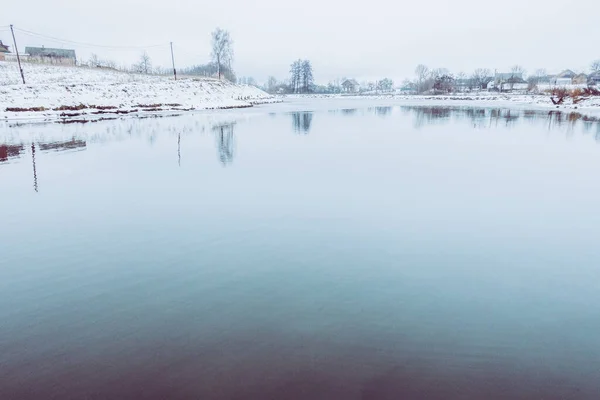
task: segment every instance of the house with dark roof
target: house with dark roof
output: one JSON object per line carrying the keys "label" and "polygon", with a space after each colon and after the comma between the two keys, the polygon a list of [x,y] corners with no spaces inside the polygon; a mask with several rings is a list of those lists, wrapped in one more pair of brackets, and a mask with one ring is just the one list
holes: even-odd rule
{"label": "house with dark roof", "polygon": [[47,48],[43,47],[26,47],[24,52],[28,55],[29,61],[52,64],[75,65],[77,60],[75,50],[50,48]]}
{"label": "house with dark roof", "polygon": [[579,82],[586,79],[584,74],[578,74],[568,68],[560,73],[552,77],[550,81],[550,85],[561,86],[565,86],[578,83]]}
{"label": "house with dark roof", "polygon": [[359,91],[360,90],[360,86],[356,80],[352,79],[346,79],[341,84],[342,87],[345,93],[354,93]]}
{"label": "house with dark roof", "polygon": [[10,52],[9,50],[9,46],[5,45],[0,39],[0,61],[6,60],[5,59],[5,54]]}
{"label": "house with dark roof", "polygon": [[588,85],[593,86],[600,85],[600,71],[588,75]]}
{"label": "house with dark roof", "polygon": [[495,73],[494,80],[489,82],[487,89],[489,90],[502,92],[508,90],[523,90],[527,89],[528,84],[523,78],[523,72],[509,72],[507,73]]}
{"label": "house with dark roof", "polygon": [[568,69],[563,71],[556,76],[557,78],[561,78],[565,79],[568,78],[573,79],[577,74],[571,70]]}

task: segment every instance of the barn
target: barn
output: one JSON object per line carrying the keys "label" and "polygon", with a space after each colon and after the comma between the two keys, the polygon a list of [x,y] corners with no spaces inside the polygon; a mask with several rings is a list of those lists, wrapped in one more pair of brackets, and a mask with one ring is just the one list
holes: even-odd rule
{"label": "barn", "polygon": [[75,65],[77,60],[75,50],[50,48],[47,48],[43,47],[26,47],[25,52],[28,57],[29,61],[51,64]]}

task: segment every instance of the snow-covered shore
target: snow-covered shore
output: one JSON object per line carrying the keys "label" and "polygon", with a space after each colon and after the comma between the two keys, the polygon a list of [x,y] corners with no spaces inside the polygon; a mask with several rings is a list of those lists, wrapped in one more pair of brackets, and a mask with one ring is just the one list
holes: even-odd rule
{"label": "snow-covered shore", "polygon": [[155,114],[179,112],[190,110],[200,110],[250,107],[254,105],[280,101],[255,87],[200,77],[180,77],[176,82],[172,77],[132,74],[112,70],[93,68],[27,64],[23,66],[27,84],[23,86],[16,62],[0,62],[0,120],[9,120],[32,119],[38,120],[73,119],[95,119],[106,118],[110,115],[137,114]]}
{"label": "snow-covered shore", "polygon": [[596,96],[581,100],[578,104],[573,104],[570,98],[566,99],[564,103],[559,106],[553,104],[548,95],[514,94],[484,92],[469,94],[443,95],[403,95],[393,94],[371,95],[291,95],[283,97],[290,99],[336,99],[349,103],[358,100],[369,100],[375,105],[379,103],[413,106],[435,106],[450,107],[454,106],[465,107],[483,107],[487,108],[494,107],[536,110],[554,110],[568,112],[576,112],[592,116],[600,117],[600,97]]}

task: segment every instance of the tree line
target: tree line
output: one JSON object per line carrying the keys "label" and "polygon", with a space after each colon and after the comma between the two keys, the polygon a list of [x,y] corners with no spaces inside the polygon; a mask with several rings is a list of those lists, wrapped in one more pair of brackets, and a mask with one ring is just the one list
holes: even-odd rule
{"label": "tree line", "polygon": [[293,93],[310,93],[312,87],[314,83],[313,71],[311,63],[309,60],[304,60],[298,59],[291,64],[290,69],[290,88]]}

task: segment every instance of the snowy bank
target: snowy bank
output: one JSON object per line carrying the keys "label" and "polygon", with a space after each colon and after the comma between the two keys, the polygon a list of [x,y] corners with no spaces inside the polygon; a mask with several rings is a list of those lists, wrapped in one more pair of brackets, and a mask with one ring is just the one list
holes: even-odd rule
{"label": "snowy bank", "polygon": [[559,106],[553,104],[549,95],[513,94],[508,93],[480,92],[469,94],[441,95],[405,95],[391,94],[369,95],[346,95],[342,94],[330,95],[325,94],[305,95],[287,95],[282,98],[295,99],[332,99],[345,100],[349,102],[353,100],[369,100],[374,104],[381,103],[403,105],[485,107],[495,107],[537,110],[558,110],[568,112],[576,112],[593,116],[600,116],[600,96],[587,97],[574,105],[569,97]]}
{"label": "snowy bank", "polygon": [[117,114],[169,113],[193,110],[239,108],[279,101],[258,88],[202,77],[182,77],[175,81],[172,77],[132,74],[108,69],[28,64],[23,65],[27,85],[22,84],[17,64],[10,62],[0,62],[0,120],[31,119],[51,120],[58,119],[98,119]]}

